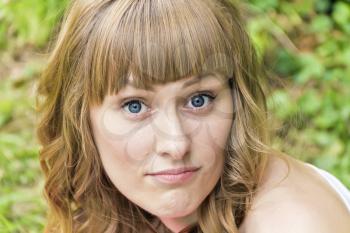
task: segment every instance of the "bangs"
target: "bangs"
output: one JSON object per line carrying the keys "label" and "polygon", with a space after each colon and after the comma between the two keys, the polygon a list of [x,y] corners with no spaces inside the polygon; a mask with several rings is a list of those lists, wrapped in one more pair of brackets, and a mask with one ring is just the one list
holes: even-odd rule
{"label": "bangs", "polygon": [[148,1],[114,1],[96,16],[96,21],[89,36],[87,48],[89,55],[86,59],[90,61],[88,76],[91,82],[90,101],[100,104],[106,95],[115,94],[129,82],[129,77],[133,76],[133,85],[138,88],[148,89],[152,84],[162,84],[174,81],[190,76],[214,72],[230,78],[233,74],[234,54],[230,43],[232,35],[229,28],[224,28],[224,24],[229,27],[228,18],[220,10],[220,6],[216,5],[210,1],[200,0],[182,1],[146,0]]}

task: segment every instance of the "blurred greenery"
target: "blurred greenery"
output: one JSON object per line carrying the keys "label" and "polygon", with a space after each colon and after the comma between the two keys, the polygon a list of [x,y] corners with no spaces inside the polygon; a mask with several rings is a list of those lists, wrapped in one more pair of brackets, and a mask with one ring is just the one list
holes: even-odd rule
{"label": "blurred greenery", "polygon": [[58,17],[61,15],[63,8],[67,1],[68,0],[59,0],[61,1],[51,0],[4,0],[0,2],[0,49],[7,49],[5,50],[14,49],[29,44],[40,47],[45,45],[51,33],[52,28],[57,22]]}
{"label": "blurred greenery", "polygon": [[45,213],[46,205],[42,195],[43,181],[38,158],[38,144],[35,138],[35,125],[36,119],[34,107],[35,91],[35,80],[44,64],[46,45],[50,39],[50,35],[54,33],[55,26],[62,15],[62,12],[67,1],[43,0],[14,0],[10,1],[0,0],[0,7],[0,229],[0,233],[33,232],[42,232],[45,222]]}
{"label": "blurred greenery", "polygon": [[275,117],[274,125],[277,136],[274,141],[274,146],[300,159],[314,164],[334,174],[346,185],[350,188],[350,100],[350,36],[350,1],[330,1],[318,0],[296,1],[283,1],[271,0],[267,1],[251,0],[247,4],[247,10],[249,14],[248,29],[258,50],[260,57],[268,67],[271,77],[276,77],[278,81],[273,82],[274,88],[269,98],[268,104]]}
{"label": "blurred greenery", "polygon": [[[350,1],[313,0],[299,1],[259,0],[247,0],[241,4],[247,18],[247,28],[258,50],[259,56],[266,65],[271,79],[272,90],[269,94],[268,104],[273,116],[272,125],[276,132],[274,146],[297,158],[314,164],[334,174],[346,185],[350,188],[350,100],[350,46],[349,42],[350,30]],[[47,43],[54,38],[54,33],[61,18],[62,12],[68,0],[0,0],[0,232],[42,232],[45,221],[46,204],[42,197],[43,178],[39,168],[38,155],[39,146],[35,138],[34,130],[36,119],[34,108],[35,88],[35,81],[45,64],[45,51]]]}

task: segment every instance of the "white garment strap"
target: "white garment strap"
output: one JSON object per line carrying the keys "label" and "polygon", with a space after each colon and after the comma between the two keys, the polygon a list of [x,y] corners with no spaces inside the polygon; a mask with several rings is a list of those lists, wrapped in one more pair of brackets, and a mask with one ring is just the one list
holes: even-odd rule
{"label": "white garment strap", "polygon": [[345,186],[345,185],[340,182],[335,176],[330,173],[315,166],[311,164],[307,163],[305,163],[311,167],[321,175],[331,186],[339,195],[345,204],[350,214],[350,192]]}

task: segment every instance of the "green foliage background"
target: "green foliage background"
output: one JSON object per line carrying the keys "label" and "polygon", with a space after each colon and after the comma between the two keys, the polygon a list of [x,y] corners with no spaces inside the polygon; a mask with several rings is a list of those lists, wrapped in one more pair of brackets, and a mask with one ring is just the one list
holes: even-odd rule
{"label": "green foliage background", "polygon": [[[274,146],[297,158],[314,164],[334,174],[348,187],[350,187],[350,100],[350,5],[349,1],[314,0],[298,1],[258,0],[241,1],[243,14],[247,17],[247,28],[257,48],[260,57],[267,66],[273,89],[270,94],[268,103],[273,116],[273,127],[276,131]],[[35,91],[35,81],[44,65],[46,56],[45,52],[48,41],[53,38],[55,27],[61,18],[67,0],[2,0],[0,4],[0,232],[42,232],[45,221],[45,211],[46,205],[42,197],[43,180],[38,161],[38,146],[34,132],[36,117],[34,107]]]}

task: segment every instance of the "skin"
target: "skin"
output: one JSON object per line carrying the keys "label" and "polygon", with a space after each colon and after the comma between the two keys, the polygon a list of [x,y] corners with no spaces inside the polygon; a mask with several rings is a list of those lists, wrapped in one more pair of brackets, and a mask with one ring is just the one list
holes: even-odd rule
{"label": "skin", "polygon": [[[130,83],[115,95],[107,96],[101,106],[91,106],[90,115],[94,136],[100,155],[103,166],[107,174],[117,189],[132,202],[159,218],[171,231],[176,232],[197,221],[197,211],[199,206],[212,190],[220,178],[223,169],[224,159],[224,150],[231,129],[233,110],[232,96],[226,79],[218,75],[210,74],[190,86],[181,87],[190,80],[196,80],[195,76],[187,77],[177,81],[159,85],[153,85],[154,92],[134,88],[131,84],[134,77],[130,77]],[[185,166],[194,166],[199,168],[192,178],[184,183],[174,184],[164,184],[145,174],[166,169],[178,168]],[[142,99],[143,103],[136,104],[138,111],[132,113],[130,104],[123,107],[125,97],[133,97],[129,101],[138,97]],[[211,102],[209,98],[204,95],[195,98],[197,91],[210,91],[216,98]],[[192,101],[196,98],[200,100],[201,106],[194,105]]]}
{"label": "skin", "polygon": [[253,205],[251,209],[247,214],[239,230],[240,233],[277,233],[282,232],[289,233],[303,233],[314,232],[327,233],[331,232],[344,233],[349,232],[350,226],[350,215],[343,202],[335,191],[322,177],[303,162],[295,159],[291,157],[287,157],[289,161],[291,170],[286,179],[281,182],[287,173],[287,167],[283,161],[279,158],[271,155],[269,159],[268,165],[258,192],[253,201]]}

